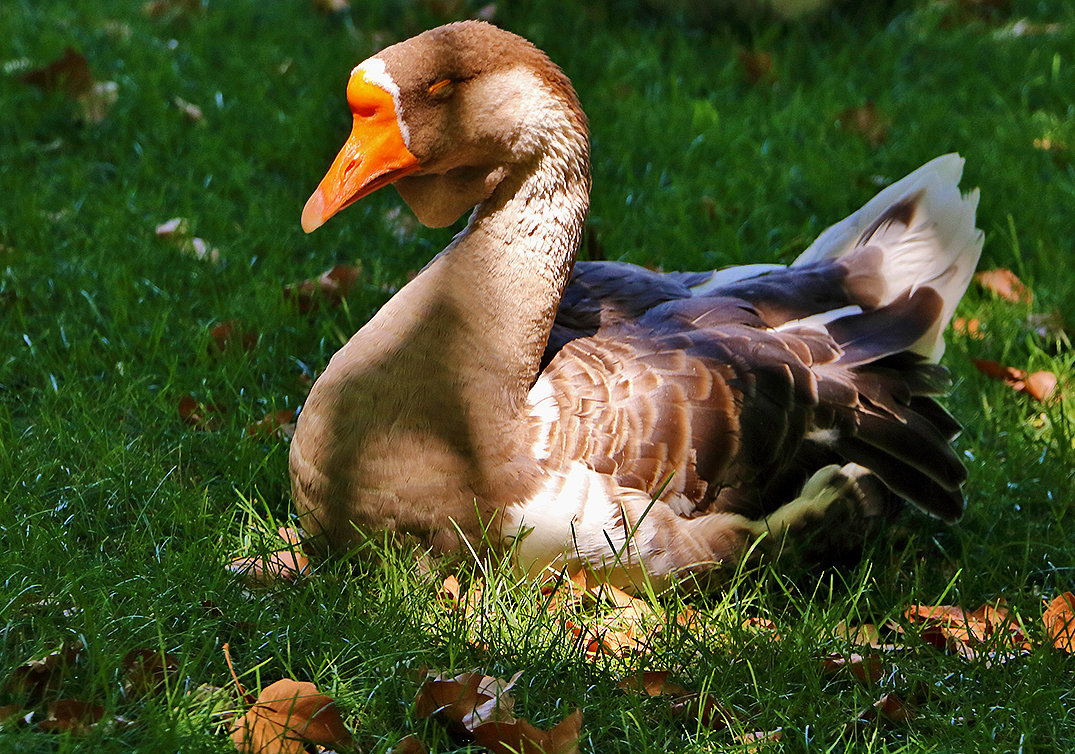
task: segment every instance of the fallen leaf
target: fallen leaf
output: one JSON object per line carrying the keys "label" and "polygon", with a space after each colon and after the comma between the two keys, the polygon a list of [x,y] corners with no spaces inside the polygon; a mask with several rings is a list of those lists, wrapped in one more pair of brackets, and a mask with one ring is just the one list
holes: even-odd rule
{"label": "fallen leaf", "polygon": [[415,713],[420,717],[436,716],[455,730],[457,735],[461,732],[472,733],[477,726],[489,722],[509,722],[515,719],[513,715],[514,698],[508,693],[521,675],[521,671],[508,681],[476,672],[463,673],[452,676],[445,674],[431,676],[420,690],[416,700]]}
{"label": "fallen leaf", "polygon": [[904,612],[908,620],[921,626],[919,635],[922,640],[941,650],[954,652],[968,659],[974,659],[984,656],[988,658],[1003,660],[1016,655],[1028,653],[1030,647],[1015,617],[1011,614],[1001,598],[971,611],[958,606],[942,605],[931,606],[913,605]]}
{"label": "fallen leaf", "polygon": [[669,671],[645,671],[627,677],[616,683],[619,689],[632,693],[639,693],[649,696],[669,695],[674,696],[686,696],[690,694],[686,688],[674,682],[668,681]]}
{"label": "fallen leaf", "polygon": [[188,394],[181,397],[178,402],[177,409],[181,421],[200,430],[207,431],[218,429],[223,423],[223,409],[220,405],[201,403],[192,396]]}
{"label": "fallen leaf", "polygon": [[234,320],[227,320],[213,326],[210,331],[211,346],[219,353],[235,349],[240,349],[247,352],[253,351],[257,344],[259,337],[256,332],[244,330],[239,323]]}
{"label": "fallen leaf", "polygon": [[480,725],[472,731],[477,743],[497,754],[577,754],[582,718],[582,709],[577,709],[550,730],[543,730],[520,718],[509,722],[491,722]]}
{"label": "fallen leaf", "polygon": [[1040,402],[1044,402],[1050,399],[1055,393],[1059,383],[1057,376],[1049,371],[1038,371],[1031,373],[1018,368],[1003,365],[998,362],[990,360],[973,360],[973,364],[979,372],[993,379],[1000,380],[1018,392],[1023,392]]}
{"label": "fallen leaf", "polygon": [[158,693],[170,686],[174,687],[179,669],[179,660],[176,655],[155,649],[143,649],[129,651],[125,656],[122,663],[127,676],[124,687],[126,693],[141,696]]}
{"label": "fallen leaf", "polygon": [[1075,654],[1075,595],[1071,592],[1065,592],[1052,600],[1044,612],[1042,619],[1045,625],[1047,637],[1054,647],[1068,654]]}
{"label": "fallen leaf", "polygon": [[284,286],[284,297],[288,300],[293,300],[300,313],[306,313],[316,310],[322,301],[332,305],[337,305],[343,300],[361,275],[361,266],[339,264],[328,270],[316,279],[308,279],[301,282]]}
{"label": "fallen leaf", "polygon": [[984,338],[984,334],[981,330],[980,321],[978,318],[972,318],[956,317],[952,322],[953,331],[958,334],[976,340],[980,340]]}
{"label": "fallen leaf", "polygon": [[739,717],[735,710],[721,702],[710,694],[704,694],[694,693],[675,699],[670,706],[671,711],[676,714],[698,720],[704,728],[714,731],[721,731],[733,726],[738,721]]}
{"label": "fallen leaf", "polygon": [[766,84],[775,81],[774,61],[771,55],[765,51],[741,49],[737,53],[738,62],[748,83],[752,85]]}
{"label": "fallen leaf", "polygon": [[67,47],[63,56],[39,68],[28,71],[19,75],[18,80],[46,91],[60,91],[70,98],[75,99],[92,91],[94,81],[87,58],[72,47]]}
{"label": "fallen leaf", "polygon": [[888,126],[887,121],[872,101],[867,101],[865,104],[847,108],[839,113],[837,117],[837,124],[844,132],[858,135],[874,148],[879,147],[886,141]]}
{"label": "fallen leaf", "polygon": [[393,747],[389,750],[389,754],[428,754],[428,748],[415,735],[409,734],[402,739]]}
{"label": "fallen leaf", "polygon": [[109,111],[118,99],[118,85],[112,81],[98,82],[93,77],[86,57],[71,47],[67,47],[63,56],[40,68],[28,71],[19,76],[19,80],[47,91],[59,91],[78,104],[83,118],[90,123],[100,123],[106,118]]}
{"label": "fallen leaf", "polygon": [[54,702],[50,702],[47,707],[47,715],[45,719],[37,723],[37,727],[44,732],[66,732],[76,735],[84,734],[103,719],[105,714],[105,708],[100,705],[72,699],[61,699]]}
{"label": "fallen leaf", "polygon": [[27,722],[25,718],[26,713],[23,705],[15,704],[10,704],[6,705],[0,705],[0,732],[18,727],[21,724]]}
{"label": "fallen leaf", "polygon": [[303,754],[308,743],[329,747],[345,746],[350,747],[353,743],[351,734],[346,728],[332,698],[320,693],[313,683],[282,679],[263,689],[255,703],[243,717],[231,723],[231,736],[240,754]]}
{"label": "fallen leaf", "polygon": [[777,641],[782,638],[781,634],[778,632],[776,624],[771,620],[767,618],[755,616],[746,618],[742,623],[742,627],[772,640]]}
{"label": "fallen leaf", "polygon": [[883,668],[881,657],[876,654],[863,655],[858,653],[852,653],[846,656],[838,654],[831,654],[822,659],[822,670],[825,675],[830,676],[848,674],[867,686],[878,683],[883,675]]}
{"label": "fallen leaf", "polygon": [[1003,268],[998,268],[990,270],[977,272],[973,278],[981,287],[997,296],[1013,303],[1031,303],[1033,299],[1033,294],[1027,287],[1011,270]]}
{"label": "fallen leaf", "polygon": [[74,665],[83,651],[83,646],[79,643],[68,644],[38,660],[30,660],[14,669],[4,686],[6,692],[18,695],[25,695],[31,702],[36,702],[52,694],[57,690],[69,668]]}
{"label": "fallen leaf", "polygon": [[268,553],[263,556],[250,556],[234,558],[225,568],[236,575],[248,586],[255,587],[273,586],[285,582],[293,582],[310,571],[309,560],[306,555],[293,549],[286,549]]}
{"label": "fallen leaf", "polygon": [[285,409],[268,413],[262,419],[246,427],[246,436],[251,437],[263,437],[276,435],[289,439],[293,437],[296,430],[296,409]]}

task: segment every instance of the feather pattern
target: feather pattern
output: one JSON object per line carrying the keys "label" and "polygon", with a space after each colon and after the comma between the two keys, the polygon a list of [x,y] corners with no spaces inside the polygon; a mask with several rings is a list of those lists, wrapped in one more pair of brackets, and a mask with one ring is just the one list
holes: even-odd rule
{"label": "feather pattern", "polygon": [[[977,192],[960,193],[961,158],[945,154],[900,180],[822,235],[790,266],[759,264],[711,272],[661,273],[618,262],[574,263],[588,205],[589,151],[585,118],[566,76],[530,43],[487,24],[468,22],[441,27],[383,51],[353,71],[349,94],[390,109],[376,119],[404,149],[356,187],[344,191],[327,176],[303,212],[304,227],[314,228],[338,208],[391,179],[422,221],[443,225],[474,206],[467,228],[338,352],[314,387],[296,429],[290,459],[295,505],[308,529],[342,545],[371,528],[407,532],[439,551],[485,542],[513,553],[522,569],[586,563],[620,584],[707,572],[751,553],[777,552],[789,543],[813,557],[832,558],[880,530],[902,499],[947,522],[961,516],[965,472],[950,444],[960,427],[934,399],[946,389],[943,332],[978,260],[983,236],[974,226]],[[359,145],[373,141],[359,107],[355,114]]]}

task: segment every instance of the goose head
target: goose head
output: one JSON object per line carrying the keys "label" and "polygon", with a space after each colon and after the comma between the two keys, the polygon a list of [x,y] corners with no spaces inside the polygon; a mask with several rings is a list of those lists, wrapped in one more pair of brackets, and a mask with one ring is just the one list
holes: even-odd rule
{"label": "goose head", "polygon": [[464,213],[493,196],[514,175],[529,170],[542,157],[562,151],[589,170],[585,119],[568,79],[541,51],[522,38],[484,22],[468,21],[439,27],[387,48],[353,68],[347,87],[347,99],[353,118],[352,132],[302,211],[302,228],[310,233],[342,208],[386,185],[393,184],[422,223],[436,228],[451,224]]}

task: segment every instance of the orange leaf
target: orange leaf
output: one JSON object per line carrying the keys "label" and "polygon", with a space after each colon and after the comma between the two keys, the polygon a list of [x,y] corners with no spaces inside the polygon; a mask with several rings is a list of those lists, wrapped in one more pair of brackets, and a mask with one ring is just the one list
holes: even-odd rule
{"label": "orange leaf", "polygon": [[617,686],[622,690],[633,693],[640,693],[649,696],[667,695],[678,696],[685,696],[689,693],[686,688],[676,683],[668,681],[669,671],[645,671],[635,675],[631,675],[618,682]]}
{"label": "orange leaf", "polygon": [[284,297],[288,300],[293,300],[300,313],[306,313],[316,310],[322,301],[332,305],[340,304],[361,275],[361,268],[357,266],[339,264],[328,270],[316,279],[308,279],[299,283],[284,285]]}
{"label": "orange leaf", "polygon": [[210,333],[211,341],[217,352],[223,352],[235,348],[240,348],[245,351],[253,351],[258,341],[258,336],[255,332],[243,330],[235,320],[229,320],[220,323],[211,328]]}
{"label": "orange leaf", "polygon": [[1024,370],[1004,365],[992,360],[974,360],[973,363],[978,371],[990,378],[1002,381],[1018,392],[1024,392],[1039,401],[1044,401],[1052,396],[1058,386],[1058,379],[1054,373],[1047,371],[1041,371],[1029,373]]}
{"label": "orange leaf", "polygon": [[179,658],[171,653],[164,653],[155,649],[142,649],[129,651],[125,656],[122,663],[127,675],[125,686],[128,692],[141,696],[162,691],[169,685],[174,685],[179,668]]}
{"label": "orange leaf", "polygon": [[214,404],[204,404],[199,402],[192,396],[188,394],[181,397],[178,402],[177,409],[180,418],[183,422],[200,430],[207,431],[219,428],[223,424],[220,414],[223,408]]}
{"label": "orange leaf", "polygon": [[309,572],[309,559],[300,551],[290,549],[271,552],[263,556],[250,556],[235,558],[225,568],[236,574],[249,586],[271,586],[284,582],[292,582]]}
{"label": "orange leaf", "polygon": [[428,754],[428,750],[421,740],[412,734],[409,734],[402,739],[391,749],[389,754]]}
{"label": "orange leaf", "polygon": [[1055,648],[1069,654],[1075,654],[1075,593],[1065,592],[1052,600],[1043,614],[1043,620],[1048,638]]}
{"label": "orange leaf", "polygon": [[49,703],[47,709],[47,718],[38,723],[38,729],[47,732],[67,732],[75,734],[82,734],[86,732],[104,717],[105,711],[103,706],[73,699],[62,699]]}
{"label": "orange leaf", "polygon": [[296,411],[291,408],[267,413],[262,419],[246,427],[246,436],[251,437],[265,437],[277,435],[290,439],[294,435],[296,428]]}
{"label": "orange leaf", "polygon": [[864,655],[853,653],[848,656],[836,654],[830,654],[822,660],[822,670],[825,675],[834,675],[844,673],[848,673],[863,684],[870,685],[879,682],[883,674],[883,668],[880,656],[876,654]]}
{"label": "orange leaf", "polygon": [[748,83],[755,85],[772,82],[775,78],[773,57],[765,51],[740,49],[737,53],[739,63]]}
{"label": "orange leaf", "polygon": [[18,667],[12,672],[4,686],[4,690],[16,694],[26,694],[30,701],[38,701],[56,690],[63,678],[65,671],[76,662],[83,649],[81,643],[65,644],[61,649],[51,653],[40,660],[31,660]]}
{"label": "orange leaf", "polygon": [[232,723],[231,738],[241,754],[301,754],[308,743],[331,747],[352,745],[352,736],[345,726],[333,699],[320,693],[313,683],[282,679],[265,688],[259,696],[257,701],[243,717]]}
{"label": "orange leaf", "polygon": [[980,340],[984,339],[984,335],[981,329],[980,320],[976,318],[955,317],[952,322],[953,329],[957,334],[968,337],[975,340]]}
{"label": "orange leaf", "polygon": [[1011,270],[1001,268],[978,272],[974,275],[974,279],[981,287],[997,296],[1013,303],[1031,303],[1033,299],[1033,294]]}
{"label": "orange leaf", "polygon": [[519,718],[509,722],[490,722],[477,726],[473,732],[475,741],[496,754],[576,754],[578,750],[578,741],[581,729],[582,715],[581,708],[574,712],[548,731],[536,727],[524,719]]}
{"label": "orange leaf", "polygon": [[47,91],[61,91],[73,100],[92,91],[94,83],[87,58],[71,47],[67,47],[63,56],[40,68],[28,71],[19,76],[19,80]]}

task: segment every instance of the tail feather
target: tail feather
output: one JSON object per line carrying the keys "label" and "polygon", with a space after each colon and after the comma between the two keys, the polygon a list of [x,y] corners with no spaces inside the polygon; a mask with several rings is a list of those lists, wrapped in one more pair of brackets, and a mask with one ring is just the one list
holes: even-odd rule
{"label": "tail feather", "polygon": [[903,179],[885,189],[845,220],[827,229],[791,266],[795,267],[836,259],[847,266],[857,288],[870,291],[878,306],[886,306],[904,294],[930,287],[940,295],[941,306],[937,317],[910,349],[936,362],[944,352],[943,332],[968,285],[981,253],[983,233],[975,227],[975,214],[979,198],[977,190],[962,195],[958,186],[964,162],[957,154],[949,154],[934,159]]}

